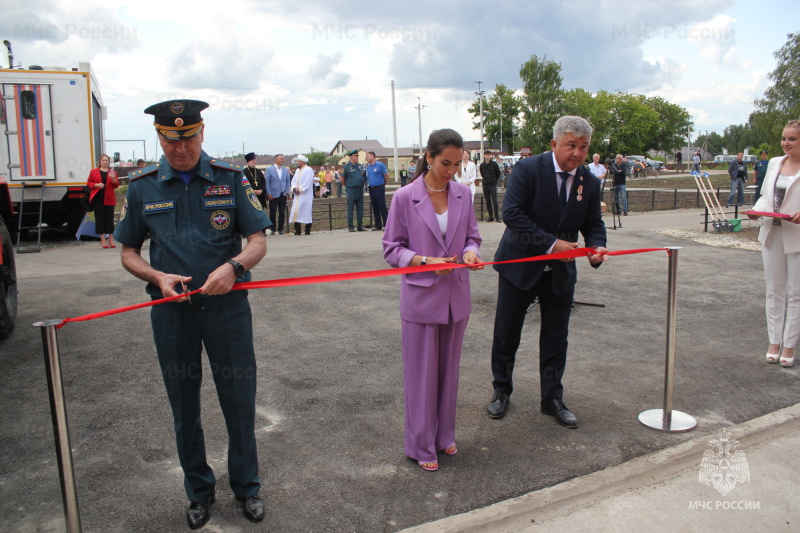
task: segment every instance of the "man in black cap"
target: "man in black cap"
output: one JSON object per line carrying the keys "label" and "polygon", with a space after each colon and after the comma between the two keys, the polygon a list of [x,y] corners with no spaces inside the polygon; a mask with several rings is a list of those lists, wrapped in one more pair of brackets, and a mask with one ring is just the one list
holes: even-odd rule
{"label": "man in black cap", "polygon": [[357,231],[365,231],[363,227],[363,215],[364,193],[365,179],[361,169],[358,163],[358,155],[359,151],[356,149],[347,154],[350,158],[349,162],[343,165],[340,181],[346,186],[347,202],[347,216],[349,231],[352,232],[356,231],[353,221],[353,209],[355,208],[357,212]]}
{"label": "man in black cap", "polygon": [[[245,161],[248,163],[244,169],[244,173],[255,193],[258,199],[261,204],[262,208],[266,208],[265,185],[265,178],[264,174],[260,169],[256,168],[257,161],[257,157],[255,153],[252,152],[245,155]],[[274,226],[270,233],[274,234]]]}
{"label": "man in black cap", "polygon": [[[251,313],[245,290],[231,290],[235,282],[250,281],[250,271],[266,254],[266,241],[262,232],[271,225],[241,166],[210,158],[202,149],[204,127],[200,112],[209,105],[196,100],[172,100],[151,106],[144,111],[152,115],[164,155],[158,163],[132,172],[125,202],[115,236],[123,246],[121,256],[123,267],[136,277],[148,282],[146,291],[155,300],[200,288],[200,294],[151,307],[151,321],[160,367],[172,409],[179,460],[185,474],[184,485],[190,504],[186,514],[189,527],[197,530],[209,521],[209,508],[215,499],[215,475],[207,462],[200,413],[200,393],[202,374],[201,350],[206,350],[228,433],[228,468],[231,488],[249,521],[263,521],[264,505],[258,496],[260,487],[255,434],[256,371]],[[150,236],[149,264],[140,254],[146,236]],[[242,249],[242,235],[248,242]]]}

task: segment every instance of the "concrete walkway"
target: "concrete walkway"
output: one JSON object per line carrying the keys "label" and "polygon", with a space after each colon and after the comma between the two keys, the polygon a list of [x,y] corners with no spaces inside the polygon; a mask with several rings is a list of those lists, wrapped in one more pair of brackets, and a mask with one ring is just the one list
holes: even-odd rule
{"label": "concrete walkway", "polygon": [[[724,531],[735,532],[772,531],[797,531],[800,526],[800,508],[797,504],[797,495],[800,490],[800,471],[793,465],[795,452],[800,446],[800,403],[727,429],[727,438],[734,443],[729,453],[742,450],[750,479],[733,484],[724,496],[712,484],[701,483],[701,460],[709,450],[718,451],[707,437],[701,437],[634,460],[551,487],[470,512],[405,530],[409,533],[479,532],[569,532],[587,530],[594,532],[689,531]],[[720,432],[713,440],[725,438]]]}

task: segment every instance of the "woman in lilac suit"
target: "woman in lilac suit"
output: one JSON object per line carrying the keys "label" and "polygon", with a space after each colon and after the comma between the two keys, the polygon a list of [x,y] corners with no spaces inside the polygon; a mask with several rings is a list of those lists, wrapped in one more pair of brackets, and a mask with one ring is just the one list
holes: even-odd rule
{"label": "woman in lilac suit", "polygon": [[[411,183],[394,193],[383,240],[385,260],[393,267],[442,264],[441,270],[402,275],[400,289],[400,313],[402,321],[402,350],[404,371],[405,421],[405,454],[418,462],[423,469],[433,471],[438,469],[438,450],[450,456],[458,452],[455,440],[456,404],[460,358],[464,333],[471,310],[469,275],[466,268],[446,268],[448,263],[460,262],[475,265],[480,262],[479,249],[481,242],[469,188],[451,180],[462,164],[463,140],[458,133],[450,129],[442,129],[432,133],[428,141],[424,164],[420,164]],[[473,265],[470,270],[483,269]]]}

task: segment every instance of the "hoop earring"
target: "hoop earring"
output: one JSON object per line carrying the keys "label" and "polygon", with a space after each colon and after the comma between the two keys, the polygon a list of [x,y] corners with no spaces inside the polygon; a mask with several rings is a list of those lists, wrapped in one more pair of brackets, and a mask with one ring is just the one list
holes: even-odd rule
{"label": "hoop earring", "polygon": [[431,169],[431,165],[429,163],[427,166],[427,170],[430,170]]}

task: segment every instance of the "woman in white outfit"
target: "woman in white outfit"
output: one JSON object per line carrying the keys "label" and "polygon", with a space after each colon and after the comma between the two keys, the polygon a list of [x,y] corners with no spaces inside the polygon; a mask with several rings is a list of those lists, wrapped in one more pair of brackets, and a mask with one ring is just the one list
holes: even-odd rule
{"label": "woman in white outfit", "polygon": [[[800,333],[800,140],[800,120],[791,120],[782,132],[781,145],[786,155],[782,157],[776,157],[770,160],[762,188],[762,195],[754,206],[753,211],[780,213],[790,215],[789,219],[764,217],[759,235],[766,279],[766,310],[769,340],[769,348],[766,356],[768,363],[778,363],[785,368],[793,366],[795,349]],[[748,214],[751,219],[758,219],[757,215]]]}
{"label": "woman in white outfit", "polygon": [[477,178],[477,168],[474,162],[471,161],[470,157],[470,153],[468,150],[464,150],[461,165],[455,176],[455,181],[465,184],[470,188],[472,200],[473,204],[476,190],[475,182]]}

